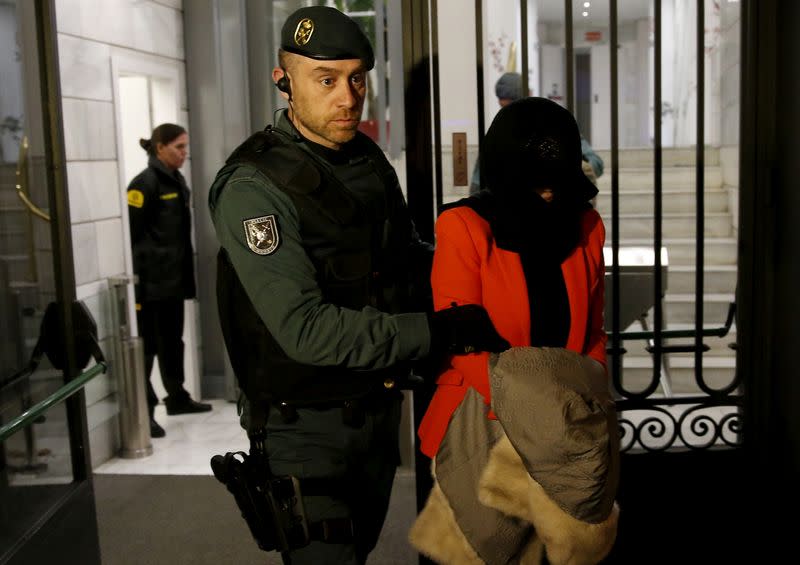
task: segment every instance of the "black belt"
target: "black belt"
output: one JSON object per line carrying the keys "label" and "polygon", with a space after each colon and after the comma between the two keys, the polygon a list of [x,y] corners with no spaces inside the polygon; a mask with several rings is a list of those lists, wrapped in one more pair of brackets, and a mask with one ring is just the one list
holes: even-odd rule
{"label": "black belt", "polygon": [[[304,406],[302,407],[315,410],[327,410],[337,408],[342,410],[342,423],[355,428],[361,428],[365,423],[366,412],[367,408],[361,400],[346,400],[331,404]],[[276,405],[281,417],[282,421],[287,424],[295,422],[299,418],[298,407],[285,402],[281,402]]]}
{"label": "black belt", "polygon": [[298,418],[298,409],[303,408],[322,411],[333,409],[342,409],[343,424],[358,428],[364,426],[366,413],[369,409],[385,405],[398,398],[399,394],[397,391],[379,391],[364,396],[350,399],[343,399],[310,403],[309,404],[292,402],[273,402],[274,407],[278,410],[284,423],[294,423]]}

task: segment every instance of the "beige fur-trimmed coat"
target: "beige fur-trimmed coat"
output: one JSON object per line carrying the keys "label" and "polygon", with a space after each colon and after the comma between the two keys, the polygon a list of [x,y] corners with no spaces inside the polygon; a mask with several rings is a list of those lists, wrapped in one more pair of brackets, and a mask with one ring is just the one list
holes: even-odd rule
{"label": "beige fur-trimmed coat", "polygon": [[614,404],[607,390],[604,369],[594,361],[568,350],[524,347],[512,349],[491,359],[492,407],[498,420],[488,419],[489,408],[473,388],[453,415],[448,431],[433,464],[434,487],[425,506],[412,527],[409,538],[415,548],[440,564],[539,564],[545,552],[552,565],[588,565],[600,562],[610,551],[616,538],[619,509],[614,501],[618,478],[618,445]]}

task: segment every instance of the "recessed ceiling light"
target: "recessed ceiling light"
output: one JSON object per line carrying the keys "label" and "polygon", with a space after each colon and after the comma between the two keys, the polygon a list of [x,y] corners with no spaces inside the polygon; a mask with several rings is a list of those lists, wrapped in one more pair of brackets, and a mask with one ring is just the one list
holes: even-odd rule
{"label": "recessed ceiling light", "polygon": [[588,8],[589,8],[591,4],[588,1],[583,3],[583,7]]}
{"label": "recessed ceiling light", "polygon": [[588,11],[585,11],[582,13],[583,17],[588,17],[589,13]]}

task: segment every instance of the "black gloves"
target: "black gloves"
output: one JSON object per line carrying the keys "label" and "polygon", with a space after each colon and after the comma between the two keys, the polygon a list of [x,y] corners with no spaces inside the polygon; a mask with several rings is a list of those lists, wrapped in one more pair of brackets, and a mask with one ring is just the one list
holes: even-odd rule
{"label": "black gloves", "polygon": [[510,348],[510,344],[497,333],[485,309],[481,306],[473,304],[454,306],[428,315],[431,338],[431,354],[463,354],[478,351],[501,352]]}

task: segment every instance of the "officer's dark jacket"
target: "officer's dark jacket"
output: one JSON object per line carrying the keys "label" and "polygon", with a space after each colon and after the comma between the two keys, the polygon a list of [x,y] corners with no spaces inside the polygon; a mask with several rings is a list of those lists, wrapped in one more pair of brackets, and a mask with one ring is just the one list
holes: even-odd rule
{"label": "officer's dark jacket", "polygon": [[191,240],[191,219],[189,205],[189,191],[184,178],[179,171],[170,172],[155,156],[150,156],[147,168],[134,178],[128,186],[128,205],[133,255],[133,267],[139,281],[136,287],[136,302],[159,300],[171,298],[194,298],[196,293],[193,265],[193,250]]}
{"label": "officer's dark jacket", "polygon": [[[217,290],[220,319],[234,372],[250,400],[286,401],[298,404],[357,397],[381,387],[409,369],[401,363],[428,353],[429,336],[423,314],[384,315],[422,309],[420,304],[413,304],[412,265],[422,265],[423,279],[428,277],[432,248],[419,240],[408,214],[396,175],[380,149],[361,132],[339,152],[327,151],[302,139],[284,116],[275,130],[270,128],[251,137],[231,155],[212,186],[209,203],[223,247],[219,255]],[[335,351],[346,344],[309,342],[320,350],[318,354],[305,352],[306,357],[320,362],[300,362],[286,352],[265,325],[232,263],[222,232],[247,218],[218,219],[215,207],[222,190],[234,190],[226,185],[236,175],[244,176],[247,189],[268,191],[272,200],[286,203],[288,213],[273,218],[278,242],[289,225],[298,231],[298,262],[310,260],[322,302],[337,307],[337,314],[308,321],[288,312],[285,318],[272,321],[272,326],[301,325],[305,328],[334,323],[346,333],[360,330],[367,334],[355,347],[364,350],[364,354]],[[275,285],[275,295],[260,296],[262,313],[281,306],[281,290]],[[365,350],[383,348],[390,339],[400,340],[398,333],[408,345],[375,355]],[[251,258],[257,261],[287,261],[279,248],[274,257]],[[294,262],[285,266],[287,279],[293,277]],[[240,211],[255,216],[266,212],[258,209]],[[263,284],[249,280],[251,289]],[[258,270],[249,276],[259,278]]]}

